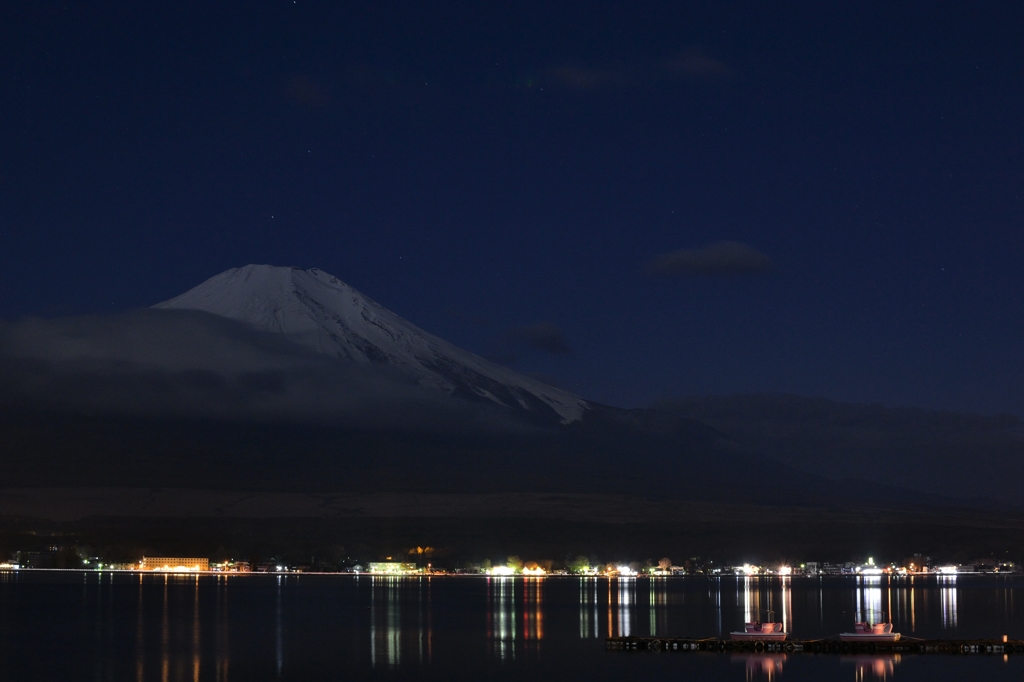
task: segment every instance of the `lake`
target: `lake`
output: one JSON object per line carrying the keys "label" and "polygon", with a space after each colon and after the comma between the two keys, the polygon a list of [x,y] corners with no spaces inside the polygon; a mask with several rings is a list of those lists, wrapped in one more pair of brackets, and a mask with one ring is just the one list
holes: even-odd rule
{"label": "lake", "polygon": [[724,680],[961,680],[965,678],[1019,680],[1024,676],[1024,655],[842,656],[838,655],[605,652],[604,637],[612,635],[721,636],[771,611],[796,638],[828,637],[850,629],[856,620],[891,620],[905,637],[1024,637],[1024,577],[969,576],[890,579],[886,577],[771,578],[691,577],[620,579],[589,578],[403,577],[332,575],[271,575],[203,576],[61,571],[0,572],[0,679],[219,681],[383,679],[469,680],[492,679],[566,680],[681,679]]}

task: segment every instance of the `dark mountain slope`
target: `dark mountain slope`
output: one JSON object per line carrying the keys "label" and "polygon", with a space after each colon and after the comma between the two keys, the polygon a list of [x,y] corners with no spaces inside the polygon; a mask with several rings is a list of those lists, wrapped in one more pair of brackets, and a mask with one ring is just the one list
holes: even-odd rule
{"label": "dark mountain slope", "polygon": [[600,407],[580,423],[558,429],[526,431],[515,434],[457,433],[345,428],[303,424],[277,424],[109,415],[86,415],[8,407],[0,412],[0,459],[5,471],[3,487],[134,487],[313,492],[422,492],[447,493],[549,492],[622,494],[641,497],[789,506],[936,508],[949,507],[949,499],[903,491],[883,485],[830,481],[765,459],[719,450],[717,431],[682,419],[674,430],[655,434],[600,418]]}
{"label": "dark mountain slope", "polygon": [[1024,504],[1024,426],[1018,418],[1008,415],[984,416],[909,408],[892,408],[876,405],[842,403],[825,399],[788,395],[739,395],[726,397],[691,397],[661,402],[659,408],[706,423],[729,435],[745,452],[765,456],[800,470],[831,478],[849,478],[893,483],[927,493],[962,498],[995,498],[1014,505]]}

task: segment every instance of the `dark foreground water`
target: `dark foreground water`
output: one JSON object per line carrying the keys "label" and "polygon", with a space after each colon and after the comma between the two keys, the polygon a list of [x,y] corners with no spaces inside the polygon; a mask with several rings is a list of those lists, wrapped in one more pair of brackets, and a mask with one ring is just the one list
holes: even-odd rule
{"label": "dark foreground water", "polygon": [[604,639],[607,635],[721,636],[770,608],[796,638],[826,637],[851,628],[855,620],[882,620],[888,614],[905,637],[1024,637],[1024,578],[971,577],[891,580],[884,578],[767,579],[695,578],[628,579],[433,577],[402,578],[322,575],[201,577],[47,571],[0,572],[0,680],[116,680],[219,681],[387,679],[468,680],[494,679],[615,681],[631,679],[784,680],[1021,680],[1024,676],[1024,656],[863,656],[605,652]]}

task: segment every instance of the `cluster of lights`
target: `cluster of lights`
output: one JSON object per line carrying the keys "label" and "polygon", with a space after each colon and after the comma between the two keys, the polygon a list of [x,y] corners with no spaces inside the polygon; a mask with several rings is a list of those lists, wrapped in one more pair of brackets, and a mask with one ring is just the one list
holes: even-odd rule
{"label": "cluster of lights", "polygon": [[[928,572],[929,568],[911,563],[906,567],[897,567],[895,563],[883,566],[876,565],[873,557],[869,557],[866,563],[852,568],[855,574],[861,576],[879,576],[889,574],[907,575],[919,571]],[[245,571],[248,567],[242,568],[231,562],[222,562],[207,569],[194,565],[166,565],[151,567],[150,571],[168,573],[196,573],[208,570],[220,572]],[[641,571],[628,565],[609,565],[605,568],[591,566],[579,567],[573,572],[583,576],[636,577]],[[741,576],[776,575],[784,577],[793,576],[795,572],[792,566],[785,564],[772,568],[745,563],[734,568],[735,574]],[[506,566],[494,566],[486,572],[493,576],[510,576],[519,575],[537,577],[549,575],[545,569],[532,562],[521,568]],[[954,576],[961,572],[959,565],[948,564],[932,568],[931,572],[946,576]],[[670,571],[662,567],[652,568],[642,570],[650,575],[669,575]],[[8,561],[0,563],[0,571],[21,569],[19,564]],[[279,573],[293,571],[287,565],[277,565],[270,568]],[[134,570],[146,570],[143,562],[139,562]],[[108,570],[115,570],[120,566],[116,564],[106,564]],[[104,564],[97,563],[96,568],[103,571]],[[852,565],[847,563],[844,573],[850,570]],[[412,573],[418,571],[402,571],[401,575]],[[131,565],[123,565],[122,568],[131,570]],[[806,567],[800,564],[800,573]],[[720,569],[713,572],[720,573]]]}
{"label": "cluster of lights", "polygon": [[489,575],[500,576],[509,576],[514,575],[518,572],[525,576],[543,576],[548,573],[540,566],[530,567],[524,567],[520,571],[508,566],[494,566],[489,571]]}
{"label": "cluster of lights", "polygon": [[793,576],[794,572],[793,567],[789,565],[781,565],[775,568],[771,568],[761,567],[747,563],[735,568],[736,575],[750,576],[765,575]]}
{"label": "cluster of lights", "polygon": [[[511,576],[519,574],[526,576],[532,576],[536,577],[548,575],[548,572],[543,568],[539,566],[533,567],[525,567],[519,570],[513,568],[508,566],[494,566],[487,570],[488,575],[497,576]],[[606,575],[617,575],[621,577],[636,577],[639,573],[639,571],[627,565],[621,565],[603,572]],[[579,573],[586,576],[596,576],[602,573],[597,567],[592,567],[588,566],[581,569]]]}

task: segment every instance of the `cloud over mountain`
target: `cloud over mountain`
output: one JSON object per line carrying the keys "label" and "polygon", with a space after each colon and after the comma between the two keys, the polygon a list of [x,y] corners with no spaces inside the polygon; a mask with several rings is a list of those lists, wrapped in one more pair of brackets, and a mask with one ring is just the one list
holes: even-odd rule
{"label": "cloud over mountain", "polygon": [[502,342],[522,349],[539,351],[549,355],[562,356],[570,354],[572,350],[568,343],[562,330],[555,324],[548,322],[538,322],[511,329],[502,336]]}
{"label": "cloud over mountain", "polygon": [[121,315],[29,320],[0,324],[0,403],[103,414],[156,415],[198,418],[327,424],[342,427],[404,429],[434,431],[517,430],[524,428],[507,410],[439,393],[419,385],[398,368],[382,364],[345,362],[310,350],[280,334],[258,331],[241,322],[194,310],[143,310]]}

